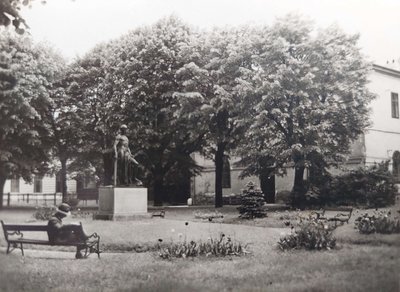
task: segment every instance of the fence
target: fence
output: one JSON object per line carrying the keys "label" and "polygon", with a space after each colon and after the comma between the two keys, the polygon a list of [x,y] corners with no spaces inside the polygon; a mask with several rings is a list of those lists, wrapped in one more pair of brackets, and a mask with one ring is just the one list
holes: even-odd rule
{"label": "fence", "polygon": [[[57,204],[62,202],[62,194],[60,193],[5,193],[3,196],[3,202],[6,201],[7,206],[10,206],[12,202],[13,203],[21,204],[21,202],[24,204],[30,204],[34,203],[39,206],[39,202],[45,204],[43,205],[47,205],[47,202],[52,202],[50,203],[56,206]],[[4,195],[6,198],[6,200],[4,200]]]}

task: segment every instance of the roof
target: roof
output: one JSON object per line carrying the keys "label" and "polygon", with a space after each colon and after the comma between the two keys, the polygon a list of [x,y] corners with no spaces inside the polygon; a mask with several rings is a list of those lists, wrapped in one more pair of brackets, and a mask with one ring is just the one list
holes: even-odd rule
{"label": "roof", "polygon": [[400,71],[398,70],[386,67],[380,65],[374,64],[373,66],[373,70],[380,73],[388,75],[395,77],[400,78]]}

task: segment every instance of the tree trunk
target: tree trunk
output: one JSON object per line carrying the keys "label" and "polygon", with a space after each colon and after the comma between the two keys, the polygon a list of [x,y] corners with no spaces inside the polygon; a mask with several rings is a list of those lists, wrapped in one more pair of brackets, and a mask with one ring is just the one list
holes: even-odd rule
{"label": "tree trunk", "polygon": [[215,156],[215,208],[219,208],[223,206],[223,190],[222,185],[223,165],[223,161],[225,148],[225,144],[223,143],[218,143],[217,146],[217,150]]}
{"label": "tree trunk", "polygon": [[62,159],[60,160],[61,164],[61,178],[62,196],[62,201],[65,202],[67,201],[68,192],[67,187],[67,159]]}
{"label": "tree trunk", "polygon": [[163,204],[163,194],[164,190],[163,185],[163,176],[160,174],[155,174],[154,179],[154,186],[153,191],[154,189],[154,206],[162,206]]}
{"label": "tree trunk", "polygon": [[269,175],[272,171],[272,169],[268,169],[270,170],[264,171],[259,175],[261,189],[264,195],[264,197],[267,203],[275,203],[275,177],[273,174]]}
{"label": "tree trunk", "polygon": [[3,207],[3,201],[4,187],[6,180],[6,178],[2,176],[0,176],[0,209],[4,208]]}
{"label": "tree trunk", "polygon": [[292,191],[293,204],[299,207],[303,207],[303,206],[305,202],[305,198],[304,196],[306,192],[306,190],[303,177],[305,168],[304,166],[296,166],[295,169],[294,183]]}

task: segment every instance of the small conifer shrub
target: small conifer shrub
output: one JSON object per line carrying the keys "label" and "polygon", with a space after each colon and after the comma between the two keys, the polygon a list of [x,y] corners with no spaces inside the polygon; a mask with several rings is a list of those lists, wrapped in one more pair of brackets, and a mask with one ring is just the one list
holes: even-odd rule
{"label": "small conifer shrub", "polygon": [[267,217],[267,212],[264,206],[266,202],[265,201],[264,196],[261,190],[257,188],[255,184],[251,181],[245,186],[248,188],[243,191],[241,198],[242,205],[238,207],[239,213],[240,213],[239,217],[242,218],[249,219]]}

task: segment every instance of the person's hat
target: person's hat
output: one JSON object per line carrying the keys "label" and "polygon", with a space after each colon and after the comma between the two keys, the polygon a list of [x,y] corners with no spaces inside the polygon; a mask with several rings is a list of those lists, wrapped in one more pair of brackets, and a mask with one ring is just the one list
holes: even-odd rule
{"label": "person's hat", "polygon": [[120,129],[127,129],[128,128],[126,124],[122,124],[120,127]]}
{"label": "person's hat", "polygon": [[71,208],[68,204],[64,203],[62,203],[57,209],[56,207],[56,212],[62,214],[66,216],[69,216],[71,213]]}

